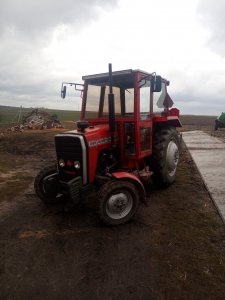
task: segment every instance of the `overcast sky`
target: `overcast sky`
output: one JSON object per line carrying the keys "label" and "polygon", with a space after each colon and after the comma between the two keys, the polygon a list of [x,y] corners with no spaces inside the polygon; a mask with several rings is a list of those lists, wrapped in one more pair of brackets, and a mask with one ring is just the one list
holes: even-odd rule
{"label": "overcast sky", "polygon": [[61,82],[65,81],[82,83],[81,76],[96,73],[107,72],[109,62],[112,62],[113,70],[132,69],[140,69],[150,72],[155,72],[170,80],[169,94],[175,102],[174,106],[180,109],[182,114],[201,114],[216,115],[225,110],[225,20],[224,16],[225,0],[143,0],[65,0],[61,1],[49,0],[0,0],[0,105],[55,108],[64,109],[78,109],[82,101],[72,88],[68,90],[68,96],[63,101],[60,97]]}

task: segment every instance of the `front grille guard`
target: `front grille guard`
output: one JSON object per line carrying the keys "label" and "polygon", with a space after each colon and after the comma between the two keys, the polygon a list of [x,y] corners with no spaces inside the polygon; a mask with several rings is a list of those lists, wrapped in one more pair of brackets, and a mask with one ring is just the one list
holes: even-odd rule
{"label": "front grille guard", "polygon": [[[87,172],[87,154],[86,145],[84,139],[85,138],[81,135],[66,133],[62,134],[60,134],[56,135],[56,139],[59,138],[71,138],[73,142],[74,139],[79,139],[81,147],[82,161],[82,177],[83,185],[87,184],[88,183]],[[57,159],[59,159],[58,154],[57,148],[56,146]],[[69,180],[69,176],[71,178],[72,176],[68,175],[68,176],[64,176],[67,177]],[[71,155],[73,155],[72,149],[71,151]]]}

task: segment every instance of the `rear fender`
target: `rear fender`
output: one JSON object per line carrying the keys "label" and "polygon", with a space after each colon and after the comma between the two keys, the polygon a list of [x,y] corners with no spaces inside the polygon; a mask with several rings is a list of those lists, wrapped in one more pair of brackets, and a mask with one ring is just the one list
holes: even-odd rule
{"label": "rear fender", "polygon": [[178,127],[182,127],[182,125],[179,119],[177,118],[173,118],[175,119],[171,119],[167,121],[167,123],[169,126]]}
{"label": "rear fender", "polygon": [[136,187],[138,191],[140,196],[140,200],[147,204],[146,200],[146,196],[145,189],[142,183],[139,178],[132,174],[127,172],[116,172],[111,174],[114,178],[121,180],[127,180],[133,183]]}

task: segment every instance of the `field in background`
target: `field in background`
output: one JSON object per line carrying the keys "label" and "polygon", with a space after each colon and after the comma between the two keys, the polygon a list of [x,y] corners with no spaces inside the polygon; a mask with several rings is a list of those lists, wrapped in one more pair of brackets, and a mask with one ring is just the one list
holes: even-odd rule
{"label": "field in background", "polygon": [[[202,130],[206,129],[205,127],[209,128],[207,129],[213,128],[215,119],[216,119],[216,116],[208,116],[186,115],[181,115],[180,119],[182,123],[184,126],[183,130]],[[19,115],[20,113],[20,107],[0,106],[0,123],[3,123],[18,122]],[[50,115],[55,114],[57,115],[61,122],[70,121],[77,121],[80,117],[80,112],[78,111],[61,110],[40,108],[40,110],[43,110],[50,114]],[[23,116],[32,111],[35,108],[22,108],[22,116]]]}
{"label": "field in background", "polygon": [[215,122],[215,118],[216,120],[217,116],[210,116],[192,115],[182,115],[181,114],[180,119],[183,126],[181,131],[197,130],[210,131],[214,129]]}
{"label": "field in background", "polygon": [[[24,116],[28,113],[32,111],[34,108],[22,108],[22,110],[18,107],[4,106],[0,106],[0,123],[5,123],[18,122],[20,114],[20,110],[21,111],[21,115]],[[48,113],[51,115],[56,114],[61,122],[68,121],[73,121],[78,120],[80,116],[80,112],[78,111],[61,110],[53,109],[39,108],[39,109]]]}

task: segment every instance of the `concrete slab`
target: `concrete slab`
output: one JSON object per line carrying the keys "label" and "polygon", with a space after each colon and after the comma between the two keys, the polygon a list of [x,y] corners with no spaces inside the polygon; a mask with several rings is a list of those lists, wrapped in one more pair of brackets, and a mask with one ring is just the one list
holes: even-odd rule
{"label": "concrete slab", "polygon": [[225,144],[217,138],[210,135],[201,131],[192,131],[188,132],[182,132],[183,139],[198,169],[209,192],[215,204],[222,219],[225,224]]}

